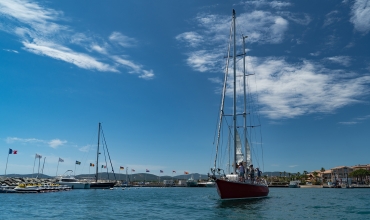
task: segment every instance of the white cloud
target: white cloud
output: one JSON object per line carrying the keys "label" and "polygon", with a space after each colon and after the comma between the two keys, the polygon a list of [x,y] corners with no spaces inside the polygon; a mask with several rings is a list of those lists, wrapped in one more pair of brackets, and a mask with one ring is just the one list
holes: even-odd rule
{"label": "white cloud", "polygon": [[67,143],[67,141],[63,141],[59,139],[54,139],[48,142],[49,146],[53,148],[57,148],[57,147],[62,145],[66,143]]}
{"label": "white cloud", "polygon": [[114,32],[109,36],[109,40],[111,40],[113,42],[117,43],[123,47],[130,47],[135,46],[136,42],[136,40],[127,36],[124,35],[118,32]]}
{"label": "white cloud", "polygon": [[368,0],[356,0],[353,5],[351,9],[351,17],[350,21],[354,24],[355,31],[356,30],[365,34],[367,34],[370,30],[370,1]]}
{"label": "white cloud", "polygon": [[[220,62],[224,62],[220,58],[225,55],[225,48],[218,45],[224,46],[226,41],[228,43],[230,28],[230,16],[224,16],[209,14],[201,14],[196,17],[196,21],[202,29],[197,32],[185,32],[177,35],[176,39],[182,42],[186,42],[192,47],[197,46],[197,50],[187,53],[188,57],[186,61],[189,66],[200,72],[211,71],[219,71]],[[237,16],[237,24],[244,24],[236,26],[239,28],[238,33],[244,33],[248,35],[248,43],[271,44],[275,44],[280,42],[284,39],[284,35],[288,27],[288,21],[279,15],[275,15],[269,12],[261,11],[254,11],[251,13],[242,13]],[[204,49],[212,46],[213,50]]]}
{"label": "white cloud", "polygon": [[328,26],[332,24],[340,21],[341,19],[339,15],[338,16],[339,12],[337,11],[333,11],[329,13],[325,16],[325,20],[323,26],[324,27]]}
{"label": "white cloud", "polygon": [[189,53],[189,57],[187,59],[187,64],[193,68],[194,69],[201,72],[212,71],[218,71],[221,69],[215,69],[220,66],[220,61],[222,61],[220,54],[209,52],[211,51],[203,50],[193,52]]}
{"label": "white cloud", "polygon": [[[272,14],[271,12],[261,11],[254,11],[251,13],[244,13],[240,14],[237,18],[237,23],[243,24],[242,29],[237,32],[248,34],[248,42],[252,43],[269,44],[274,44],[282,42],[285,33],[288,28],[289,22],[281,16]],[[228,31],[223,33],[228,34]]]}
{"label": "white cloud", "polygon": [[148,79],[152,79],[154,76],[154,74],[152,70],[145,70],[142,65],[136,64],[132,61],[116,56],[113,56],[113,58],[116,62],[116,63],[125,67],[129,69],[130,70],[129,73],[134,73],[139,75],[139,78]]}
{"label": "white cloud", "polygon": [[197,33],[195,32],[185,32],[181,34],[180,34],[177,36],[176,37],[177,40],[185,42],[189,44],[189,46],[194,47],[198,46],[199,44],[203,42],[203,37]]}
{"label": "white cloud", "polygon": [[87,145],[85,146],[84,146],[80,148],[79,147],[79,151],[84,152],[89,152],[92,147],[91,145]]}
{"label": "white cloud", "polygon": [[[61,25],[61,21],[66,25],[69,19],[63,18],[63,12],[51,9],[32,1],[26,0],[0,0],[0,15],[5,19],[6,25],[0,24],[0,29],[11,34],[16,35],[24,46],[24,49],[35,54],[46,56],[76,65],[77,67],[89,70],[95,70],[105,72],[121,72],[115,67],[123,66],[116,62],[115,57],[120,49],[115,49],[114,45],[119,45],[123,47],[130,47],[138,43],[135,39],[118,32],[113,32],[109,37],[108,41],[103,40],[94,34],[76,33],[70,26]],[[152,70],[147,72],[141,71],[140,77],[146,79],[155,77]],[[92,52],[98,52],[101,57],[97,57],[97,54]],[[112,54],[107,50],[112,48]],[[139,64],[134,65],[141,66]]]}
{"label": "white cloud", "polygon": [[148,79],[152,79],[154,76],[154,74],[152,70],[146,71],[148,70],[143,70],[141,76],[140,74],[139,78]]}
{"label": "white cloud", "polygon": [[278,12],[278,14],[287,18],[287,19],[292,21],[298,24],[306,26],[312,21],[311,17],[308,14],[304,13],[293,13],[285,11],[281,11],[283,12]]}
{"label": "white cloud", "polygon": [[[261,104],[261,113],[272,119],[291,118],[313,113],[331,113],[341,107],[356,103],[364,102],[363,98],[369,92],[370,75],[361,76],[354,73],[339,69],[329,69],[322,64],[308,60],[296,62],[288,62],[282,57],[267,57],[263,58],[247,57],[247,70],[251,70],[255,73],[257,87],[252,92]],[[188,57],[186,61],[189,66],[198,72],[223,72],[222,66],[225,66],[225,60],[221,57],[226,55],[226,46],[224,42],[228,42],[230,29],[230,16],[208,15],[199,15],[196,19],[198,26],[197,32],[202,38],[203,43],[198,45],[197,49],[190,50],[186,53]],[[237,24],[238,32],[248,35],[247,43],[270,44],[278,44],[283,42],[287,30],[290,23],[280,15],[287,17],[297,23],[303,25],[310,23],[311,19],[307,14],[298,20],[296,15],[286,12],[279,15],[264,11],[252,11],[254,12],[237,14]],[[336,56],[327,58],[321,61],[328,61],[347,66],[351,65],[351,58],[346,56]],[[208,80],[219,84],[216,92],[220,93],[220,78],[213,77]],[[338,40],[335,36],[329,36],[327,43],[332,44]],[[231,95],[233,86],[229,80],[227,95]],[[238,62],[238,75],[242,75],[242,62]],[[237,87],[242,86],[241,77],[238,77]],[[320,52],[310,53],[311,56],[319,56]],[[334,12],[327,17],[336,17]],[[184,32],[185,37],[190,32]],[[184,40],[178,36],[177,40]],[[222,49],[219,45],[225,45]],[[241,92],[240,88],[236,89]]]}
{"label": "white cloud", "polygon": [[15,143],[30,144],[45,144],[49,146],[49,147],[56,148],[66,143],[67,143],[67,141],[63,141],[59,139],[55,139],[51,140],[50,141],[33,138],[25,138],[11,137],[7,137],[6,139],[6,143],[11,144]]}
{"label": "white cloud", "polygon": [[25,49],[35,54],[44,55],[71,63],[81,68],[102,71],[106,71],[117,72],[119,71],[107,64],[98,61],[94,58],[86,54],[76,52],[68,48],[64,47],[60,45],[57,45],[52,42],[44,42],[36,41],[32,43],[26,42],[22,42],[25,47]]}
{"label": "white cloud", "polygon": [[330,61],[334,63],[340,64],[347,67],[350,66],[351,62],[351,58],[347,56],[337,56],[333,57],[329,57],[324,60],[326,60]]}
{"label": "white cloud", "polygon": [[322,53],[319,51],[312,53],[309,54],[312,56],[318,56]]}
{"label": "white cloud", "polygon": [[2,49],[5,51],[15,53],[20,53],[18,51],[9,49]]}
{"label": "white cloud", "polygon": [[291,3],[287,2],[279,1],[271,1],[263,0],[260,0],[256,1],[246,1],[245,4],[254,5],[255,7],[259,7],[270,6],[268,7],[279,9],[285,7],[291,6]]}
{"label": "white cloud", "polygon": [[[362,102],[361,99],[365,94],[369,93],[370,76],[358,76],[353,73],[346,73],[343,71],[337,71],[329,70],[319,64],[308,61],[304,61],[301,63],[288,63],[282,58],[262,58],[249,57],[250,62],[247,63],[247,69],[254,69],[255,73],[255,81],[257,86],[252,88],[251,92],[255,95],[258,94],[258,98],[261,108],[261,113],[272,119],[291,118],[307,114],[319,112],[326,113],[330,113],[344,106],[356,103]],[[232,85],[230,81],[228,88],[227,94],[231,94]],[[236,84],[241,85],[241,81]],[[237,91],[242,91],[238,87]]]}
{"label": "white cloud", "polygon": [[366,116],[354,118],[349,121],[343,122],[339,122],[339,124],[348,125],[352,125],[356,124],[363,123],[363,121],[368,120],[370,119],[370,115],[366,115]]}
{"label": "white cloud", "polygon": [[45,141],[41,140],[34,138],[28,138],[28,139],[13,137],[7,137],[6,140],[7,143],[12,143],[16,142],[25,143],[42,143]]}
{"label": "white cloud", "polygon": [[100,46],[96,44],[92,44],[94,45],[91,45],[91,49],[102,54],[107,54],[107,49],[104,47]]}

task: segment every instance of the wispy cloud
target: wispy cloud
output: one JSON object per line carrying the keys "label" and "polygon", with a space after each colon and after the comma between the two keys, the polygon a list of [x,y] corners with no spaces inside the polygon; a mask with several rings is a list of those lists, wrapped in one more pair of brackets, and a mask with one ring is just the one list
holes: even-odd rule
{"label": "wispy cloud", "polygon": [[297,165],[290,165],[287,167],[293,168],[299,166]]}
{"label": "wispy cloud", "polygon": [[116,32],[114,32],[109,36],[109,40],[118,44],[122,46],[123,47],[133,47],[138,42],[133,38],[131,38],[122,34],[123,33]]}
{"label": "wispy cloud", "polygon": [[126,68],[129,70],[129,73],[134,74],[138,74],[139,76],[139,78],[148,79],[152,79],[154,76],[154,74],[152,70],[147,70],[143,69],[142,65],[138,64],[124,58],[118,56],[114,56],[112,57],[116,62],[117,64]]}
{"label": "wispy cloud", "polygon": [[[197,46],[197,49],[186,53],[188,57],[186,61],[188,65],[197,71],[203,72],[210,71],[216,72],[221,70],[221,66],[225,63],[222,58],[225,54],[223,45],[229,40],[230,22],[230,17],[212,14],[199,14],[196,18],[197,26],[202,28],[197,32],[185,32],[177,35],[176,39],[181,42],[184,42],[191,47]],[[237,32],[248,33],[248,43],[269,44],[276,44],[282,41],[285,33],[288,27],[288,21],[281,16],[263,11],[254,11],[250,13],[242,13],[237,17],[238,23],[243,23],[242,29]],[[213,48],[210,51],[209,48]]]}
{"label": "wispy cloud", "polygon": [[[369,93],[370,75],[361,75],[341,69],[331,69],[326,66],[327,62],[335,63],[348,67],[351,63],[351,57],[345,56],[335,56],[324,59],[319,62],[302,58],[294,62],[283,57],[247,57],[246,70],[253,70],[257,87],[250,91],[258,98],[263,115],[273,119],[293,118],[303,115],[315,113],[332,113],[338,109],[351,104],[364,102],[363,97]],[[223,72],[222,66],[226,65],[225,60],[221,58],[226,54],[225,47],[230,29],[230,19],[225,16],[205,14],[196,16],[197,28],[197,33],[202,36],[203,43],[196,48],[188,48],[186,63],[195,70],[201,72]],[[240,13],[237,17],[237,24],[243,23],[239,28],[239,32],[248,35],[248,44],[280,44],[285,40],[289,22],[283,16],[289,17],[290,12],[278,13],[260,11],[256,10],[248,13]],[[311,17],[307,16],[296,24],[307,25]],[[327,44],[332,44],[338,40],[335,36],[329,36]],[[216,77],[210,77],[210,81],[218,83],[223,79]],[[238,62],[238,75],[242,75],[242,62]],[[227,87],[227,94],[231,94],[232,82]],[[314,52],[311,56],[318,56],[321,52]],[[236,86],[242,85],[240,76]],[[181,38],[182,42],[187,38]],[[218,45],[224,45],[223,49]],[[238,87],[236,91],[242,91]],[[334,16],[334,12],[329,17]],[[220,91],[219,87],[216,91]]]}
{"label": "wispy cloud", "polygon": [[278,1],[271,1],[263,0],[260,0],[256,1],[247,1],[243,4],[252,5],[256,7],[264,7],[268,6],[272,8],[276,8],[278,9],[290,6],[292,4],[288,2]]}
{"label": "wispy cloud", "polygon": [[354,24],[355,31],[356,30],[365,34],[367,34],[370,30],[370,4],[369,0],[355,0],[355,1],[351,9],[351,17],[350,21]]}
{"label": "wispy cloud", "polygon": [[[117,63],[116,57],[120,50],[116,46],[128,48],[137,45],[137,40],[114,30],[107,40],[98,37],[87,37],[92,35],[77,32],[73,30],[72,25],[68,26],[69,19],[65,18],[63,12],[48,8],[33,1],[25,0],[2,0],[0,3],[0,14],[7,25],[0,25],[0,30],[17,36],[23,45],[23,49],[32,53],[49,57],[55,59],[70,63],[80,68],[105,72],[122,72],[118,67],[122,67],[121,63]],[[129,70],[143,73],[138,77],[151,80],[154,76],[154,72],[143,69],[143,65],[136,64],[140,69]],[[128,59],[126,54],[126,61],[133,63],[138,63]],[[124,54],[119,55],[124,57]]]}
{"label": "wispy cloud", "polygon": [[250,70],[253,65],[256,73],[256,81],[259,100],[262,105],[262,113],[271,118],[277,119],[282,118],[291,118],[302,115],[316,112],[329,113],[337,109],[350,104],[361,102],[361,98],[369,92],[370,76],[359,76],[339,70],[330,70],[319,64],[306,60],[301,63],[288,63],[282,58],[249,58],[253,61],[247,65]]}
{"label": "wispy cloud", "polygon": [[58,139],[48,140],[44,140],[33,138],[25,138],[11,137],[7,137],[6,139],[6,143],[11,144],[15,143],[30,144],[43,144],[47,145],[52,148],[56,148],[63,145],[67,143],[67,141]]}
{"label": "wispy cloud", "polygon": [[87,145],[82,147],[81,148],[80,146],[79,151],[84,152],[89,152],[92,148],[92,146],[91,145]]}
{"label": "wispy cloud", "polygon": [[340,21],[341,19],[341,18],[338,14],[340,13],[337,11],[332,11],[325,16],[325,20],[323,26],[324,27],[328,26],[332,24]]}
{"label": "wispy cloud", "polygon": [[105,71],[118,72],[117,69],[107,64],[100,62],[93,57],[83,53],[79,53],[72,50],[66,47],[50,42],[35,41],[34,43],[23,42],[25,49],[30,52],[40,55],[44,55],[56,59],[71,63],[81,68],[88,69],[95,69],[99,71]]}
{"label": "wispy cloud", "polygon": [[9,49],[2,49],[5,51],[15,53],[20,53],[18,51]]}
{"label": "wispy cloud", "polygon": [[62,145],[66,143],[67,143],[67,141],[63,141],[58,139],[54,139],[50,141],[49,140],[48,145],[53,148],[57,148],[57,147]]}
{"label": "wispy cloud", "polygon": [[363,121],[368,120],[370,120],[370,115],[368,115],[361,117],[357,117],[350,120],[351,121],[339,122],[339,124],[348,125],[352,125],[356,124],[363,123]]}
{"label": "wispy cloud", "polygon": [[195,47],[199,45],[199,44],[203,42],[203,40],[202,36],[195,32],[185,32],[181,34],[180,34],[177,36],[176,37],[177,40],[185,42],[191,47]]}
{"label": "wispy cloud", "polygon": [[334,63],[340,64],[347,67],[350,66],[351,62],[351,58],[348,56],[336,56],[332,57],[329,57],[324,59],[330,61]]}

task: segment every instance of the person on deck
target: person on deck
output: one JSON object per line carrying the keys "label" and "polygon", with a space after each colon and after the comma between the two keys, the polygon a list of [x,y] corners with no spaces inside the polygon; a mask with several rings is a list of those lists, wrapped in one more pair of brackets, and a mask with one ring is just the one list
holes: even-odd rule
{"label": "person on deck", "polygon": [[256,170],[257,174],[257,180],[259,181],[261,178],[262,170],[261,172],[257,166]]}
{"label": "person on deck", "polygon": [[254,180],[254,171],[253,164],[251,164],[249,169],[250,171],[250,175],[252,183]]}
{"label": "person on deck", "polygon": [[242,162],[240,162],[239,165],[238,169],[239,173],[239,181],[244,182],[244,174],[245,172],[244,167]]}

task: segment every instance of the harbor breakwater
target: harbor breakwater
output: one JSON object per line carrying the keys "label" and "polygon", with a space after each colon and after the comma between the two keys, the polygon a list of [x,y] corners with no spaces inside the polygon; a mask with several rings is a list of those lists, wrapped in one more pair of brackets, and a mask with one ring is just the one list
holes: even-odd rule
{"label": "harbor breakwater", "polygon": [[47,179],[31,178],[13,177],[0,177],[0,185],[5,185],[15,187],[19,185],[20,184],[55,184],[57,181],[57,179]]}

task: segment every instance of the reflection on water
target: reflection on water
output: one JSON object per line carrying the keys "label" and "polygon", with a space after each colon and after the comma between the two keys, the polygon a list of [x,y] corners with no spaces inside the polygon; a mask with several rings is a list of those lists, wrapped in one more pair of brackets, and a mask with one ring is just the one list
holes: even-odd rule
{"label": "reflection on water", "polygon": [[231,208],[249,210],[255,210],[258,206],[256,205],[261,205],[270,198],[268,197],[262,197],[264,198],[252,199],[247,199],[229,200],[219,200],[217,206],[217,208],[227,208],[227,209]]}

